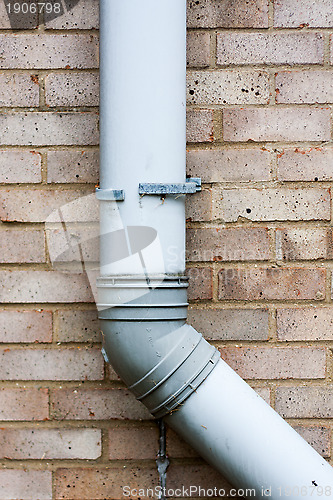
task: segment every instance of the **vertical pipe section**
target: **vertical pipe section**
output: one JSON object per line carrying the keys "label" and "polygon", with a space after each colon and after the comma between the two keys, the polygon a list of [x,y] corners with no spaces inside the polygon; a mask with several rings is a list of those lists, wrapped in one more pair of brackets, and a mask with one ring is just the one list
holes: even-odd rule
{"label": "vertical pipe section", "polygon": [[[104,351],[118,373],[134,393],[157,418],[165,417],[166,422],[173,428],[236,487],[252,490],[245,496],[253,498],[333,498],[333,469],[237,375],[220,359],[218,351],[207,343],[198,332],[186,324],[186,282],[183,277],[185,262],[184,242],[185,236],[184,196],[171,196],[163,200],[155,196],[140,197],[138,190],[139,183],[183,183],[185,178],[185,59],[186,0],[100,0],[101,36],[101,199],[101,277],[98,281],[99,297],[99,314],[104,337]],[[116,203],[108,198],[108,190],[124,190],[126,200]]]}
{"label": "vertical pipe section", "polygon": [[[162,199],[154,196],[139,196],[138,183],[185,183],[186,105],[186,91],[185,87],[186,67],[185,51],[186,35],[186,6],[184,0],[100,0],[100,30],[101,34],[100,51],[101,60],[100,79],[100,185],[101,189],[125,189],[126,202],[117,204],[117,211],[107,203],[101,203],[101,232],[107,234],[124,226],[147,226],[157,230],[158,242],[145,250],[144,260],[149,263],[149,272],[153,274],[166,273],[184,273],[185,231],[185,196]],[[138,255],[121,262],[112,263],[106,246],[101,252],[101,275],[120,274],[127,275],[142,274],[142,265]],[[156,248],[159,241],[160,249]]]}

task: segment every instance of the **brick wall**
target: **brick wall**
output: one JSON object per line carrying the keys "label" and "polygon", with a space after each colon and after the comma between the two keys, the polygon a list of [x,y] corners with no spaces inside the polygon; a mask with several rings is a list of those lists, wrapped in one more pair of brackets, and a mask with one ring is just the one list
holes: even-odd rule
{"label": "brick wall", "polygon": [[[187,255],[190,280],[190,322],[220,349],[222,357],[284,417],[327,459],[331,459],[333,405],[332,372],[333,311],[331,287],[332,243],[330,187],[332,179],[331,113],[333,73],[332,12],[330,0],[251,0],[188,0],[188,174],[202,177],[204,190],[188,199]],[[54,209],[92,192],[98,179],[98,0],[81,0],[61,16],[7,16],[4,4],[0,4],[0,183],[0,230],[2,246],[0,257],[0,360],[0,499],[122,499],[121,486],[152,487],[158,484],[155,460],[158,443],[157,427],[143,406],[136,402],[101,356],[99,331],[91,288],[85,274],[53,267],[44,224]],[[197,484],[203,487],[228,487],[223,479],[168,430],[167,448],[171,463],[168,472],[168,488]]]}

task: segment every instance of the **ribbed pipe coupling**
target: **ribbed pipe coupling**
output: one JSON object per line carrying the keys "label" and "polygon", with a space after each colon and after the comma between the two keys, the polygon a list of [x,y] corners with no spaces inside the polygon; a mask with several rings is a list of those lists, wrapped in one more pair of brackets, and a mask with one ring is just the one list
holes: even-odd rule
{"label": "ribbed pipe coupling", "polygon": [[144,277],[103,277],[98,280],[99,301],[98,306],[103,336],[103,350],[107,359],[137,398],[144,403],[153,415],[159,418],[173,411],[191,395],[207,377],[219,360],[219,352],[203,339],[202,335],[185,323],[187,315],[187,281],[185,277],[173,276],[148,278]]}

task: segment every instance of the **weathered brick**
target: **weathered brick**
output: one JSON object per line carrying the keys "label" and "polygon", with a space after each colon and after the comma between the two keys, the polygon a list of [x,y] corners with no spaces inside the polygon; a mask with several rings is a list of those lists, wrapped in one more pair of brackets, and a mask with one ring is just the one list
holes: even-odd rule
{"label": "weathered brick", "polygon": [[73,389],[61,389],[52,391],[51,396],[51,410],[53,418],[59,420],[108,420],[112,419],[127,420],[147,420],[152,418],[147,409],[139,402],[135,398],[132,393],[125,389],[86,389],[77,388]]}
{"label": "weathered brick", "polygon": [[9,112],[0,114],[0,125],[2,132],[2,137],[1,141],[3,145],[33,145],[37,146],[50,145],[94,145],[98,144],[98,117],[96,113],[88,112],[35,112],[17,113]]}
{"label": "weathered brick", "polygon": [[188,312],[188,322],[196,329],[203,334],[206,339],[211,340],[267,340],[269,336],[268,327],[269,318],[267,309],[195,309],[192,305]]}
{"label": "weathered brick", "polygon": [[5,421],[24,421],[35,420],[37,421],[48,420],[49,416],[49,410],[48,389],[36,389],[2,388],[0,391],[0,420]]}
{"label": "weathered brick", "polygon": [[5,343],[17,343],[21,342],[25,343],[42,342],[52,342],[52,313],[48,311],[25,311],[3,310],[0,313],[0,342]]}
{"label": "weathered brick", "polygon": [[23,470],[7,469],[2,469],[0,472],[0,497],[4,500],[14,499],[29,500],[35,500],[39,499],[48,500],[52,500],[52,471]]}
{"label": "weathered brick", "polygon": [[276,99],[277,103],[329,103],[333,102],[333,71],[298,71],[290,72],[285,71],[277,74],[276,79]]}
{"label": "weathered brick", "polygon": [[97,459],[101,454],[101,431],[97,429],[0,429],[0,458],[19,459]]}
{"label": "weathered brick", "polygon": [[206,0],[187,0],[187,21],[188,27],[211,28],[217,27],[228,28],[268,28],[268,4],[267,0],[254,0],[246,4],[241,0],[220,0],[216,1]]}
{"label": "weathered brick", "polygon": [[255,392],[268,404],[271,405],[271,393],[269,388],[265,387],[254,387]]}
{"label": "weathered brick", "polygon": [[66,231],[59,228],[54,228],[48,227],[46,232],[48,248],[51,260],[55,269],[61,270],[63,264],[68,266],[69,271],[75,263],[77,269],[83,269],[82,261],[85,263],[96,263],[95,267],[98,268],[99,260],[99,226],[92,227],[87,224],[81,228],[74,224],[66,224]]}
{"label": "weathered brick", "polygon": [[74,72],[72,71],[65,74],[59,74],[57,73],[48,75],[45,79],[45,99],[46,105],[51,107],[60,106],[98,106],[99,102],[99,79],[98,74],[92,73]]}
{"label": "weathered brick", "polygon": [[276,235],[276,254],[278,260],[292,261],[301,260],[308,260],[323,259],[327,258],[328,242],[328,234],[325,229],[317,228],[295,228],[291,229],[277,230]]}
{"label": "weathered brick", "polygon": [[123,500],[126,496],[132,500],[139,500],[143,495],[139,493],[139,489],[156,488],[159,484],[158,472],[156,467],[148,465],[143,465],[139,467],[130,466],[108,469],[99,468],[89,469],[85,468],[81,469],[58,469],[55,473],[55,490],[57,499],[78,500],[103,500],[107,499],[118,500]]}
{"label": "weathered brick", "polygon": [[329,385],[330,386],[306,387],[279,387],[276,391],[276,410],[285,418],[333,418],[333,386]]}
{"label": "weathered brick", "polygon": [[20,74],[0,74],[0,106],[5,107],[34,107],[39,105],[39,88],[38,81],[34,75]]}
{"label": "weathered brick", "polygon": [[323,109],[315,108],[284,108],[273,107],[269,108],[243,109],[225,109],[223,112],[223,118],[224,140],[228,142],[261,141],[269,141],[273,142],[280,141],[288,142],[301,141],[326,141],[330,140],[330,112],[328,108]]}
{"label": "weathered brick", "polygon": [[288,181],[329,181],[333,180],[332,166],[333,158],[333,148],[318,147],[305,149],[301,148],[283,149],[278,156],[278,167],[277,171],[279,180]]}
{"label": "weathered brick", "polygon": [[59,150],[55,151],[47,151],[47,181],[50,183],[97,183],[99,176],[99,151],[83,150],[78,151],[68,150]]}
{"label": "weathered brick", "polygon": [[274,26],[281,27],[289,27],[293,28],[302,27],[333,27],[333,14],[331,0],[274,0]]}
{"label": "weathered brick", "polygon": [[[10,2],[0,2],[0,29],[13,29],[18,30],[31,29],[35,29],[38,25],[38,17],[37,13],[30,13],[30,8],[26,14],[22,15],[22,12],[15,13],[14,8],[14,4]],[[20,6],[22,5],[20,2]]]}
{"label": "weathered brick", "polygon": [[63,7],[63,2],[61,5],[61,15],[55,15],[54,11],[48,12],[44,11],[45,29],[97,29],[99,26],[99,3],[94,0],[77,1],[65,0],[65,11]]}
{"label": "weathered brick", "polygon": [[[168,480],[167,487],[174,490],[175,489],[184,487],[186,489],[192,486],[192,496],[200,497],[199,492],[199,487],[207,490],[217,488],[217,492],[221,489],[228,493],[231,487],[219,472],[217,472],[213,467],[206,464],[199,464],[195,465],[187,464],[171,464],[168,470]],[[197,487],[197,493],[195,493],[193,488]],[[219,496],[226,496],[224,494]]]}
{"label": "weathered brick", "polygon": [[171,429],[167,427],[166,442],[166,451],[168,456],[174,458],[187,458],[198,457],[198,453],[189,445],[177,434]]}
{"label": "weathered brick", "polygon": [[41,156],[39,153],[32,151],[16,151],[10,150],[8,151],[0,151],[0,183],[37,183],[41,181]]}
{"label": "weathered brick", "polygon": [[205,67],[209,66],[210,62],[210,34],[206,32],[187,32],[187,49],[186,53],[187,57],[187,66],[192,67]]}
{"label": "weathered brick", "polygon": [[330,457],[330,436],[331,432],[329,428],[324,426],[306,426],[294,425],[293,428],[321,455],[326,458]]}
{"label": "weathered brick", "polygon": [[61,209],[64,222],[81,222],[96,221],[98,216],[98,206],[94,194],[90,194],[92,189],[61,190],[30,189],[26,188],[20,189],[0,188],[0,196],[2,203],[0,206],[0,221],[33,222],[61,222],[61,214],[57,211]]}
{"label": "weathered brick", "polygon": [[0,369],[0,380],[99,380],[103,379],[104,366],[103,359],[99,349],[87,348],[79,348],[55,349],[19,349],[15,348],[7,349],[1,348],[0,353],[1,362]]}
{"label": "weathered brick", "polygon": [[189,300],[207,300],[212,298],[212,269],[208,268],[190,268],[186,271],[189,278],[189,283],[188,296]]}
{"label": "weathered brick", "polygon": [[187,174],[193,177],[201,177],[202,182],[212,183],[217,182],[233,182],[256,181],[264,181],[270,179],[271,161],[271,155],[269,151],[265,149],[226,148],[222,149],[205,149],[191,150],[187,152]]}
{"label": "weathered brick", "polygon": [[306,307],[308,308],[286,309],[278,309],[277,314],[277,331],[278,339],[284,341],[312,341],[321,340],[319,341],[333,340],[333,308],[324,308]]}
{"label": "weathered brick", "polygon": [[251,268],[249,269],[222,269],[219,274],[219,298],[225,300],[322,300],[325,296],[325,281],[326,271],[322,269],[296,268],[275,268],[269,269]]}
{"label": "weathered brick", "polygon": [[212,219],[212,195],[211,190],[207,189],[202,189],[201,193],[193,194],[190,196],[186,197],[186,221],[208,221]]}
{"label": "weathered brick", "polygon": [[5,69],[69,69],[98,68],[98,39],[96,35],[91,34],[0,34],[0,68]]}
{"label": "weathered brick", "polygon": [[0,236],[2,243],[0,258],[0,263],[22,263],[45,262],[46,258],[45,253],[45,240],[43,231],[39,230],[18,230],[4,229],[0,228]]}
{"label": "weathered brick", "polygon": [[94,300],[87,277],[83,274],[76,274],[64,273],[53,271],[8,271],[0,271],[0,280],[1,284],[0,291],[0,301],[4,303],[56,303],[61,302],[65,303],[82,302],[93,302]]}
{"label": "weathered brick", "polygon": [[274,34],[264,33],[225,32],[217,34],[217,65],[227,65],[272,64],[276,65],[281,64],[291,65],[300,64],[317,64],[323,62],[324,52],[324,44],[323,35],[316,33],[272,33]]}
{"label": "weathered brick", "polygon": [[55,318],[56,339],[61,342],[101,342],[101,337],[99,321],[98,319],[96,310],[88,311],[73,310],[71,311],[58,311]]}
{"label": "weathered brick", "polygon": [[142,459],[148,459],[155,460],[159,449],[159,435],[157,425],[154,426],[116,427],[109,429],[109,460],[115,460]]}
{"label": "weathered brick", "polygon": [[187,112],[187,142],[212,142],[214,139],[213,110],[197,109],[193,109],[188,111]]}
{"label": "weathered brick", "polygon": [[239,228],[225,229],[217,227],[215,228],[201,228],[189,229],[186,231],[187,245],[187,252],[186,256],[188,261],[240,261],[267,260],[271,258],[269,234],[267,228]]}
{"label": "weathered brick", "polygon": [[223,220],[227,222],[235,222],[241,217],[254,221],[263,221],[288,220],[292,221],[301,220],[330,220],[330,191],[323,189],[312,188],[294,189],[282,188],[277,190],[268,188],[269,189],[230,189],[216,190],[216,197],[218,201],[214,206],[216,211],[215,217]]}
{"label": "weathered brick", "polygon": [[215,70],[211,71],[192,71],[188,72],[187,81],[187,102],[190,104],[197,104],[202,105],[217,104],[221,105],[228,104],[267,104],[269,101],[269,77],[268,73],[261,71]]}
{"label": "weathered brick", "polygon": [[242,347],[236,348],[220,348],[221,356],[242,378],[251,379],[325,379],[325,372],[326,354],[325,349],[305,347],[298,348],[272,347],[262,348],[252,347],[248,348]]}

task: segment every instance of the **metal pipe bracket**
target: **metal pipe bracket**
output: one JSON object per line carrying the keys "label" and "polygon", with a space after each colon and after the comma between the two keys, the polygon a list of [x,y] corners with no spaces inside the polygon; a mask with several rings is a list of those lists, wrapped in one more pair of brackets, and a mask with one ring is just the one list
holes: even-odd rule
{"label": "metal pipe bracket", "polygon": [[166,184],[160,183],[139,183],[139,195],[162,195],[193,194],[201,191],[201,178],[192,177],[187,179],[185,183]]}

